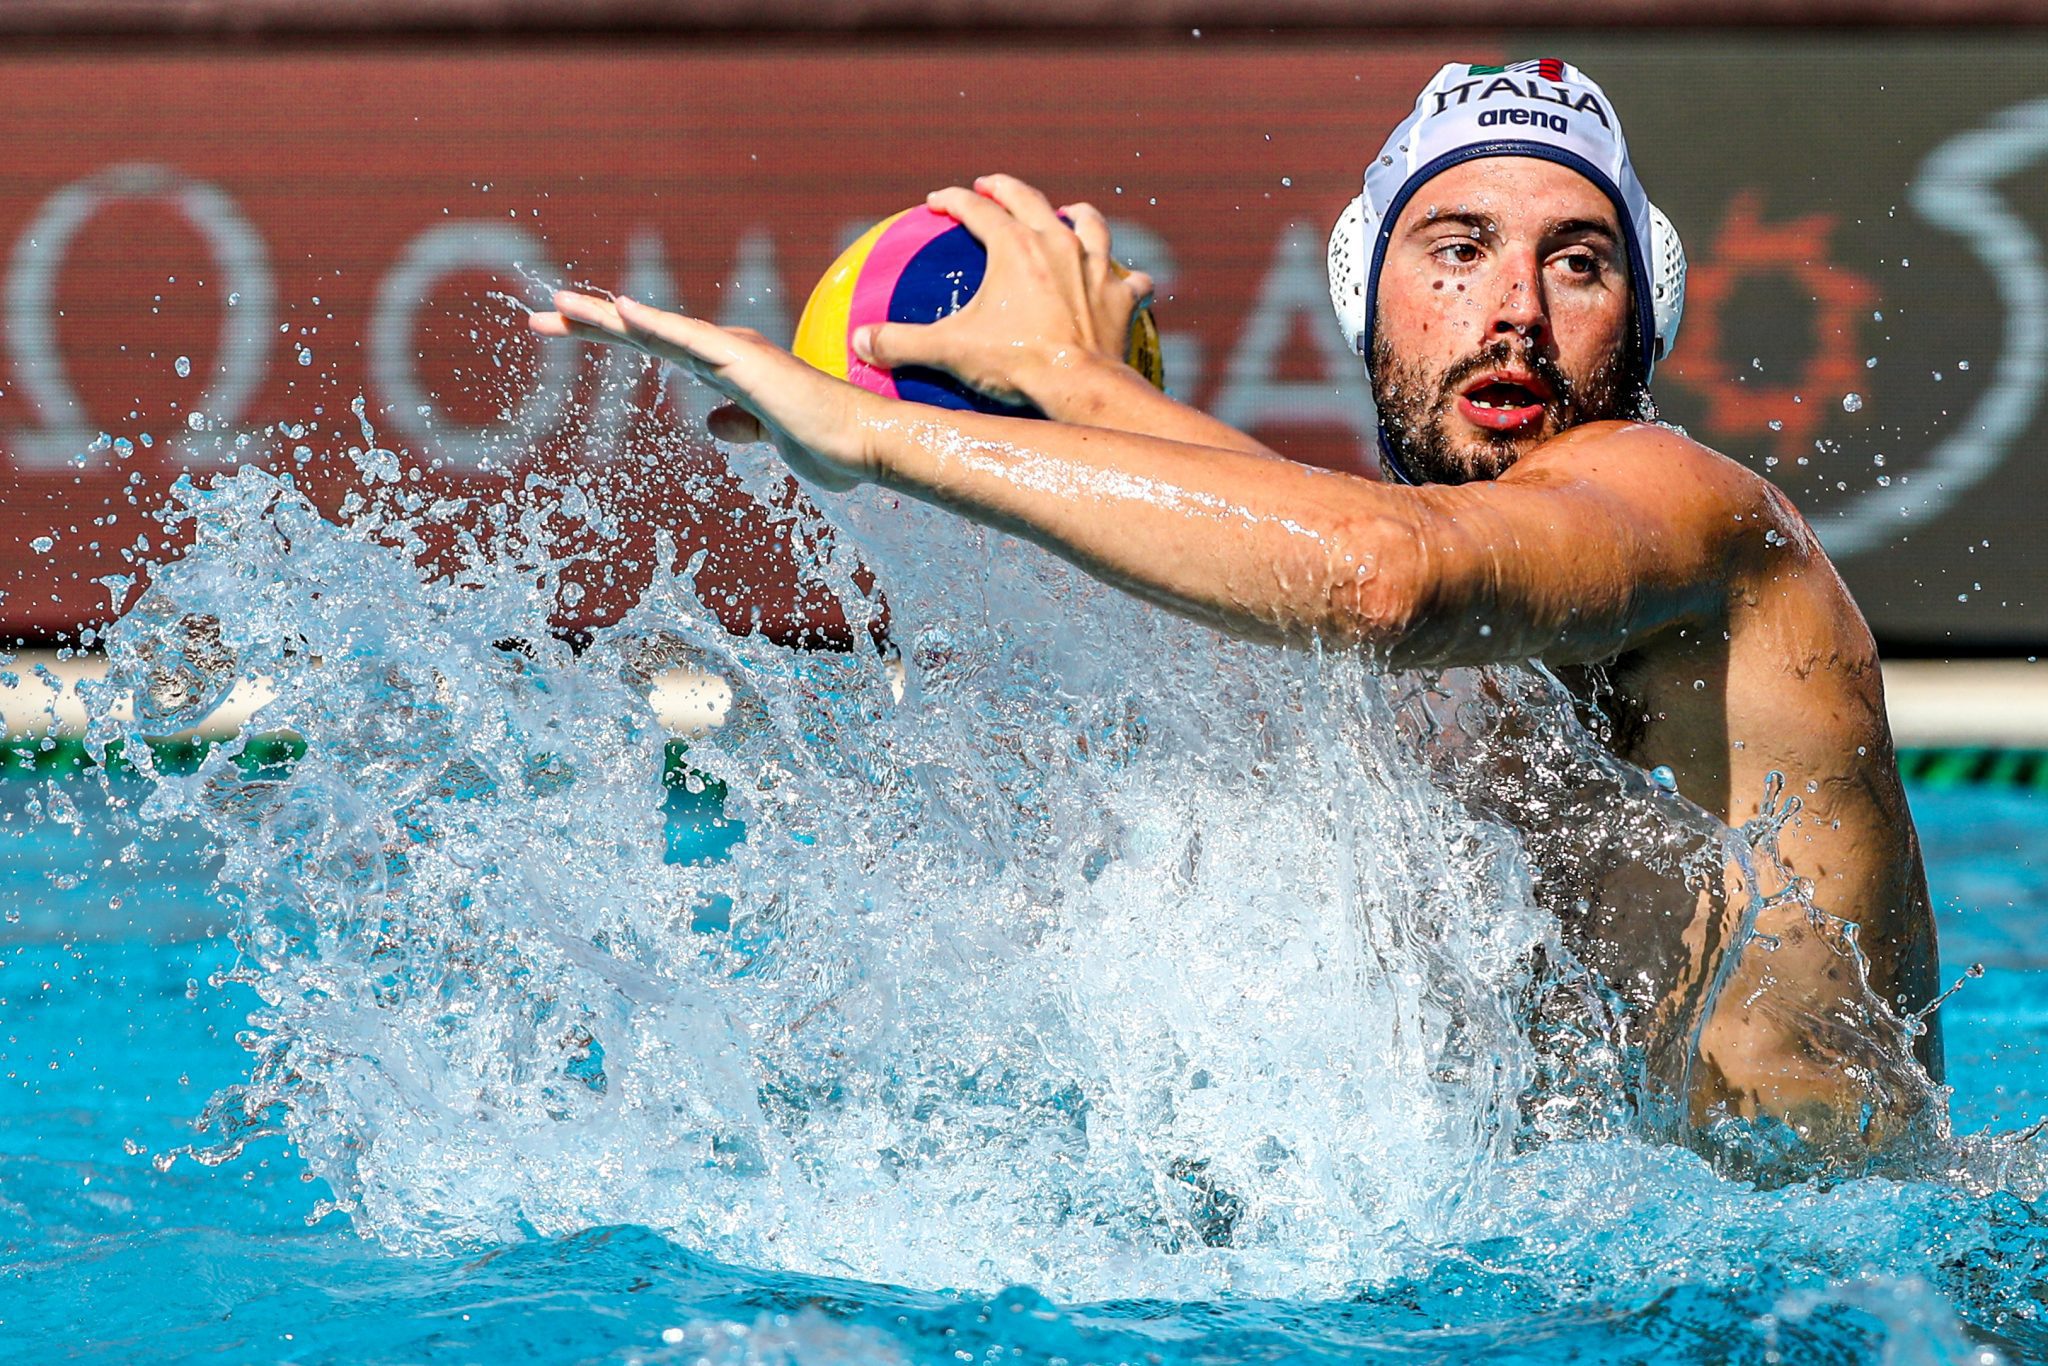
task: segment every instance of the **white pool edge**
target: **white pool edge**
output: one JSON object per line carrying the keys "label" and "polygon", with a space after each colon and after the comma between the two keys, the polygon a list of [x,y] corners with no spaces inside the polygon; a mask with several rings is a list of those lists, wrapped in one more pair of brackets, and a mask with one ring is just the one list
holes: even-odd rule
{"label": "white pool edge", "polygon": [[[1904,660],[1884,664],[1887,704],[1894,740],[1903,748],[1980,746],[2048,749],[2048,663],[2014,659],[1958,661]],[[62,659],[57,651],[22,651],[3,671],[16,677],[11,684],[0,678],[0,729],[10,738],[83,735],[86,717],[77,685],[104,677],[105,661],[95,654]],[[656,678],[650,699],[661,724],[677,737],[688,738],[715,728],[723,718],[731,694],[723,680],[709,674],[676,668]],[[246,721],[272,695],[262,679],[242,681],[202,725],[169,738],[217,738],[238,733]]]}

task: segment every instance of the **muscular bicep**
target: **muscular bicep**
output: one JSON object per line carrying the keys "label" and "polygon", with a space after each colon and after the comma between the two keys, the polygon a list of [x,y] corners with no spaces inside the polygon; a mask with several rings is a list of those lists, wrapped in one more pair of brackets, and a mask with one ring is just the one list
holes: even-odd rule
{"label": "muscular bicep", "polygon": [[1438,666],[1540,658],[1557,664],[1606,659],[1677,623],[1720,616],[1750,541],[1762,541],[1776,513],[1753,474],[1665,429],[1632,426],[1580,430],[1547,445],[1496,481],[1417,491],[1424,504],[1419,537],[1425,591],[1413,623],[1391,650],[1396,664]]}

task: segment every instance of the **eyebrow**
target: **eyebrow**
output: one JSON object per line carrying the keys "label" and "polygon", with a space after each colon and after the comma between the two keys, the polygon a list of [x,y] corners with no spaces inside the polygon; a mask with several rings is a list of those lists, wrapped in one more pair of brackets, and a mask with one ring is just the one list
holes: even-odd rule
{"label": "eyebrow", "polygon": [[1543,236],[1552,237],[1584,233],[1599,235],[1612,242],[1617,240],[1617,233],[1614,227],[1602,220],[1587,218],[1574,218],[1554,221],[1545,226]]}
{"label": "eyebrow", "polygon": [[[1444,224],[1458,224],[1480,232],[1493,233],[1498,231],[1498,221],[1492,216],[1471,211],[1455,210],[1436,213],[1417,222],[1410,230],[1411,235],[1418,235]],[[1590,234],[1603,237],[1610,243],[1618,242],[1618,233],[1612,225],[1600,219],[1580,217],[1552,221],[1544,226],[1542,236],[1555,237],[1579,234]]]}
{"label": "eyebrow", "polygon": [[1455,210],[1435,213],[1417,222],[1410,230],[1411,235],[1421,234],[1447,223],[1464,225],[1474,230],[1491,233],[1497,231],[1497,220],[1491,216],[1474,212]]}

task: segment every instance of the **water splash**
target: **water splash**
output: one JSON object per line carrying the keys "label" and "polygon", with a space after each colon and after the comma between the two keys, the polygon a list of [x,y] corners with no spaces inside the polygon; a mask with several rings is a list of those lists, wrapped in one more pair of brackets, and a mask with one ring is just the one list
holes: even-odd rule
{"label": "water splash", "polygon": [[[290,767],[251,766],[232,742],[181,774],[128,747],[152,782],[129,812],[140,825],[196,820],[217,842],[242,957],[229,979],[254,991],[250,1077],[208,1107],[219,1162],[257,1135],[283,1131],[361,1231],[397,1249],[428,1250],[631,1222],[730,1262],[916,1285],[1036,1284],[1059,1294],[1320,1293],[1427,1271],[1444,1248],[1536,1222],[1592,1261],[1653,1257],[1564,1235],[1626,1187],[1692,1208],[1691,1230],[1755,1222],[1740,1192],[1687,1152],[1657,1145],[1689,1080],[1648,1070],[1627,971],[1581,960],[1531,855],[1543,854],[1496,809],[1503,761],[1547,785],[1579,867],[1642,867],[1689,885],[1749,858],[1748,843],[1592,744],[1555,681],[1533,670],[1387,677],[1356,657],[1238,643],[1110,591],[1027,545],[871,491],[794,519],[805,574],[829,589],[865,640],[887,598],[890,652],[796,653],[722,628],[681,570],[659,568],[638,607],[573,650],[552,633],[564,577],[544,549],[560,527],[537,512],[486,517],[452,560],[422,540],[420,518],[364,423],[364,493],[327,521],[283,478],[251,468],[176,498],[193,546],[107,634],[111,674],[94,702],[94,746],[190,725],[239,678],[263,676],[274,693],[244,730],[299,733],[306,754]],[[663,860],[663,731],[645,692],[653,671],[679,662],[723,676],[733,693],[724,724],[688,750],[747,835],[722,861]],[[1731,923],[1672,1028],[1696,1031],[1748,930]],[[742,476],[772,496],[776,472],[741,457]]]}

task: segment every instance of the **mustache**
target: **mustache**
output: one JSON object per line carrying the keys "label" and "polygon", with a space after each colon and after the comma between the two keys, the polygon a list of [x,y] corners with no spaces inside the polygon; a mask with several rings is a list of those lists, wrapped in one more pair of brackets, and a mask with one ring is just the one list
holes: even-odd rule
{"label": "mustache", "polygon": [[1531,348],[1519,349],[1504,339],[1489,344],[1449,368],[1440,383],[1439,403],[1446,406],[1467,380],[1485,371],[1519,362],[1543,380],[1549,388],[1553,403],[1568,409],[1576,407],[1576,387],[1551,358]]}

